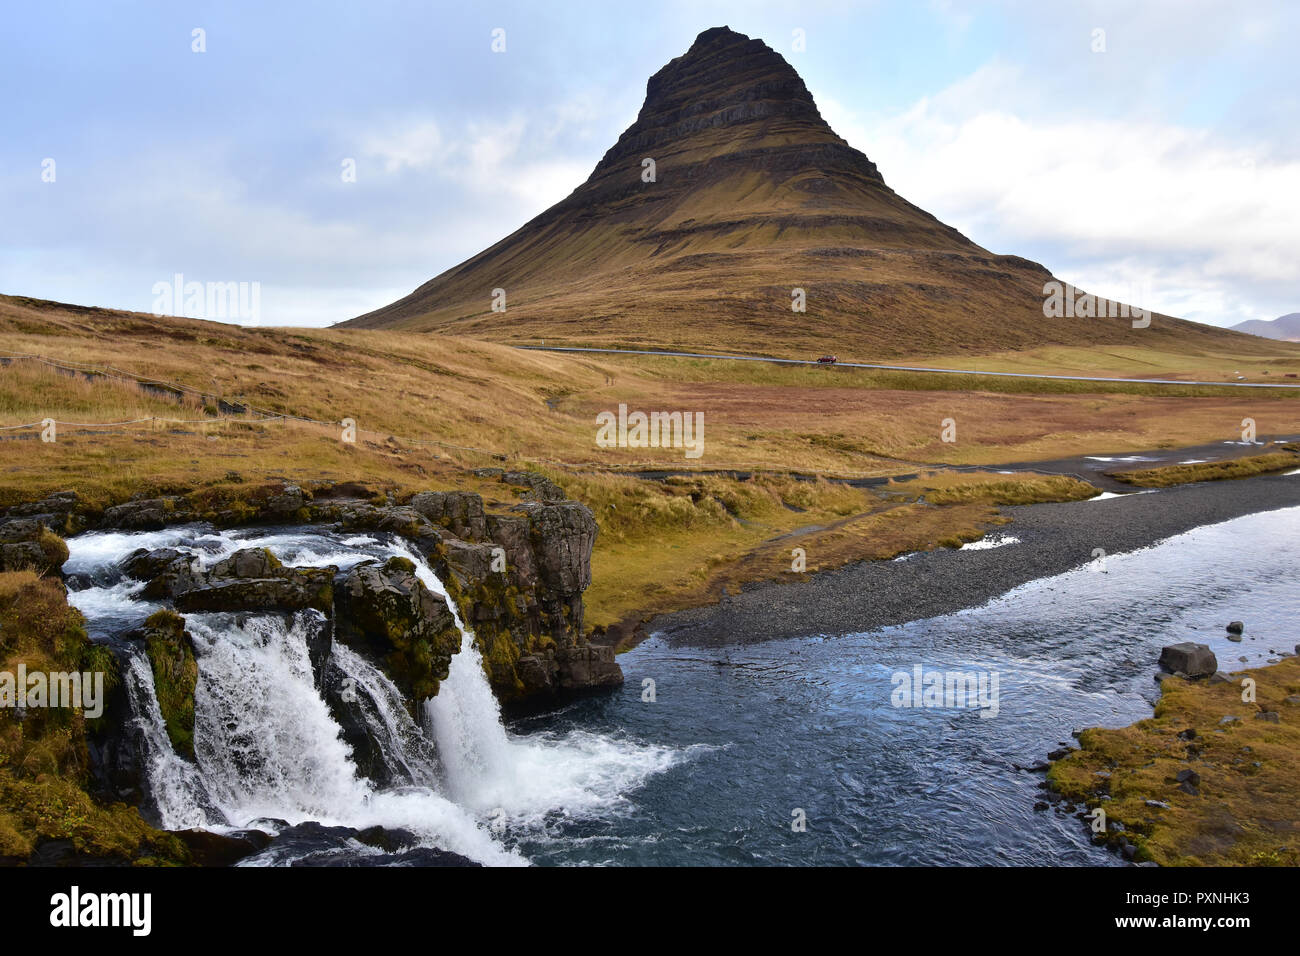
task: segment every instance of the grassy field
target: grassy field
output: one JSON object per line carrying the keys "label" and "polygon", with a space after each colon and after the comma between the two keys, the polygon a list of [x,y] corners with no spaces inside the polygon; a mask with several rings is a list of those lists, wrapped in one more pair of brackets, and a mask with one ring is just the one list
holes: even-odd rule
{"label": "grassy field", "polygon": [[1119,481],[1141,487],[1155,488],[1202,481],[1238,479],[1300,467],[1300,446],[1293,445],[1283,446],[1286,450],[1259,455],[1242,457],[1223,461],[1171,465],[1148,469],[1110,472],[1109,476]]}
{"label": "grassy field", "polygon": [[[1167,865],[1300,865],[1300,822],[1295,811],[1300,802],[1300,658],[1293,657],[1260,669],[1233,674],[1227,682],[1216,683],[1167,678],[1153,717],[1126,728],[1084,730],[1079,736],[1080,749],[1053,764],[1048,776],[1054,787],[1070,799],[1092,807],[1103,806],[1109,820],[1123,824],[1125,837],[1138,846],[1138,857]],[[1195,795],[1180,788],[1177,775],[1192,770]],[[1255,681],[1255,701],[1243,702],[1243,677]],[[1277,715],[1277,722],[1256,717],[1268,711]],[[1168,806],[1151,806],[1152,799]]]}
{"label": "grassy field", "polygon": [[1255,348],[1248,354],[1211,347],[1192,352],[1151,349],[1138,342],[1127,345],[1110,345],[1099,347],[1047,346],[1014,352],[979,356],[962,355],[935,355],[921,365],[986,371],[1039,372],[1047,370],[1059,374],[1233,382],[1240,380],[1263,383],[1300,384],[1300,379],[1287,379],[1288,374],[1300,376],[1300,351],[1295,344],[1257,338],[1252,344]]}
{"label": "grassy field", "polygon": [[[542,470],[594,510],[602,529],[593,559],[596,579],[588,596],[589,622],[606,627],[660,610],[713,599],[745,582],[792,574],[794,546],[805,549],[808,571],[971,539],[1000,521],[998,505],[1088,496],[1091,489],[1023,476],[959,476],[928,465],[987,464],[1190,444],[1237,436],[1242,417],[1255,417],[1261,434],[1300,432],[1300,394],[1119,384],[1083,392],[1079,383],[990,379],[647,357],[561,355],[443,336],[360,330],[260,329],[0,298],[0,355],[37,354],[66,365],[89,365],[108,374],[59,370],[27,358],[0,364],[0,505],[71,487],[101,506],[138,494],[180,493],[282,480],[304,483],[358,481],[397,492],[460,487],[507,506],[502,485],[473,478],[469,469],[493,464]],[[624,404],[633,410],[704,413],[704,455],[688,460],[681,448],[603,448],[596,445],[596,416]],[[826,481],[794,481],[790,472],[826,478],[923,474],[916,483],[865,491]],[[642,468],[697,472],[658,483],[629,474]],[[729,468],[755,473],[750,482],[698,473]],[[39,440],[44,419],[57,420],[55,442]],[[356,442],[344,442],[343,419],[356,422]],[[956,442],[942,440],[945,420],[954,424]]]}

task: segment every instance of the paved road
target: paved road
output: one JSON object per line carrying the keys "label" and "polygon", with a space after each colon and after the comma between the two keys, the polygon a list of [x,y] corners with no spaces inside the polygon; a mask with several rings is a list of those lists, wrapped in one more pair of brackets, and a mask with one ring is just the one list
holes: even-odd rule
{"label": "paved road", "polygon": [[[1237,382],[1222,382],[1136,378],[1122,378],[987,371],[843,362],[836,362],[835,366],[840,367],[1015,378],[1118,383],[1282,389],[1300,389],[1300,384]],[[821,365],[815,360],[800,360],[748,355],[735,355],[665,351],[571,347],[517,346],[522,349],[558,352],[675,357],[761,362],[796,365]]]}

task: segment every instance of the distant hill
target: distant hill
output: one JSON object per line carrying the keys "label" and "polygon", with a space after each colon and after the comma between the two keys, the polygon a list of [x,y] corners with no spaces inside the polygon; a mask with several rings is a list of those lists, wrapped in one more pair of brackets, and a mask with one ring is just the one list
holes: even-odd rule
{"label": "distant hill", "polygon": [[[405,298],[342,325],[442,332],[519,343],[571,344],[750,352],[804,356],[832,350],[845,359],[932,354],[983,353],[1052,345],[1124,345],[1175,351],[1252,351],[1252,341],[1222,329],[1157,315],[1149,329],[1134,331],[1129,318],[1044,318],[1044,284],[1054,280],[1047,268],[1021,257],[991,253],[891,190],[868,157],[842,140],[823,119],[803,80],[783,58],[763,43],[722,27],[703,31],[687,51],[650,77],[641,113],[575,192],[493,246],[427,282]],[[795,288],[806,294],[806,312],[791,310]],[[491,309],[496,289],[505,289],[505,312]],[[655,161],[651,182],[645,161]]]}
{"label": "distant hill", "polygon": [[1273,320],[1248,320],[1232,327],[1233,330],[1271,339],[1294,342],[1300,342],[1300,312],[1293,312],[1279,317]]}

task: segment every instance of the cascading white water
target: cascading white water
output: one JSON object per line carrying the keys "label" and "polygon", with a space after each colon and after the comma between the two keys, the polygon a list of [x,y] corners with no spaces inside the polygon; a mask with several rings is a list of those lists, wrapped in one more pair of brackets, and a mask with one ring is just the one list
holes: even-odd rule
{"label": "cascading white water", "polygon": [[354,696],[366,712],[371,737],[378,745],[387,768],[396,777],[413,784],[434,787],[438,785],[438,759],[433,744],[409,713],[400,691],[384,673],[345,645],[335,644],[333,650],[334,662],[352,685]]}
{"label": "cascading white water", "polygon": [[[438,695],[423,703],[423,728],[412,720],[396,687],[379,669],[345,646],[334,645],[332,662],[358,689],[369,732],[390,771],[410,784],[382,789],[358,774],[351,751],[315,682],[309,651],[310,630],[319,625],[319,611],[284,614],[191,614],[185,618],[199,662],[195,735],[196,765],[173,753],[158,710],[149,663],[137,650],[132,660],[132,703],[148,734],[150,791],[165,826],[241,827],[261,818],[362,828],[375,825],[410,830],[424,842],[492,865],[527,862],[495,837],[517,828],[543,825],[549,814],[578,815],[617,809],[642,780],[673,765],[680,755],[675,751],[587,733],[514,737],[505,729],[474,638],[448,600],[462,634],[462,646]],[[189,549],[205,566],[244,547],[268,547],[289,566],[342,566],[399,555],[414,561],[420,581],[446,600],[446,590],[429,564],[403,542],[314,531],[247,534],[175,529],[144,535],[89,535],[69,541],[76,570],[111,577],[106,571],[138,546]],[[91,623],[119,629],[124,621],[141,619],[150,607],[132,603],[134,587],[114,581],[70,595]],[[114,612],[97,620],[96,612],[107,606]]]}
{"label": "cascading white water", "polygon": [[124,680],[136,725],[139,730],[149,789],[161,826],[166,829],[222,826],[225,822],[215,810],[197,767],[177,755],[168,736],[157,699],[152,670],[142,651],[136,648],[129,648]]}
{"label": "cascading white water", "polygon": [[325,820],[336,809],[358,800],[358,782],[347,745],[338,737],[338,727],[314,685],[305,634],[314,610],[295,615],[290,624],[273,615],[246,616],[242,622],[234,615],[191,615],[186,621],[200,663],[200,674],[195,696],[196,756],[214,797],[231,820],[280,816],[286,809],[294,813],[290,823],[305,819]]}

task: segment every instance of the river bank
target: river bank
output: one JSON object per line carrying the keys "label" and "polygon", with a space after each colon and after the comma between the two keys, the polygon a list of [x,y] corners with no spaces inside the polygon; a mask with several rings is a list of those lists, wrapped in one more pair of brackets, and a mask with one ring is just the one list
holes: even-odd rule
{"label": "river bank", "polygon": [[1003,509],[1013,521],[985,539],[989,542],[1016,540],[998,547],[951,549],[914,553],[889,561],[865,562],[814,575],[805,581],[754,585],[718,603],[658,616],[645,625],[641,637],[657,633],[673,643],[734,643],[778,639],[794,634],[840,634],[872,630],[976,607],[1028,581],[1058,574],[1102,557],[1148,547],[1172,535],[1249,514],[1300,505],[1300,475],[1267,475],[1238,481],[1212,482],[1070,503],[1037,504]]}

